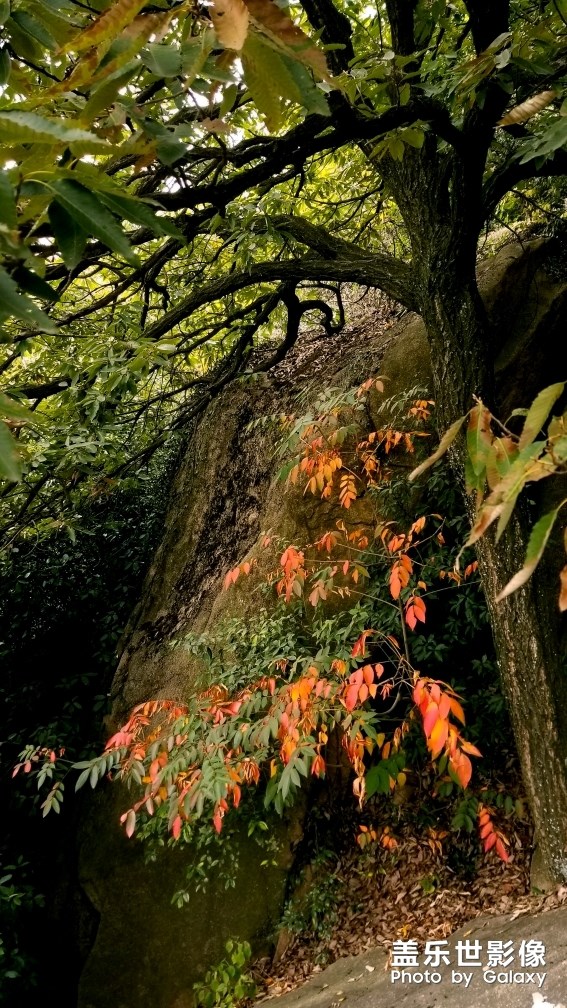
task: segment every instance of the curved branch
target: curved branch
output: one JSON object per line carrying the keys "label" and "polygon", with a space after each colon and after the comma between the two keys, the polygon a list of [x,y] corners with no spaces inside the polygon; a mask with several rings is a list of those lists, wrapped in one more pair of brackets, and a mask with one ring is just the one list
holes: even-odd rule
{"label": "curved branch", "polygon": [[351,282],[381,289],[393,299],[411,310],[419,310],[411,267],[391,256],[366,253],[354,248],[348,255],[325,258],[318,256],[307,256],[289,261],[256,264],[244,273],[233,273],[212,281],[190,295],[145,330],[146,339],[158,339],[188,318],[201,307],[245,288],[265,283],[281,282],[293,284],[306,280]]}

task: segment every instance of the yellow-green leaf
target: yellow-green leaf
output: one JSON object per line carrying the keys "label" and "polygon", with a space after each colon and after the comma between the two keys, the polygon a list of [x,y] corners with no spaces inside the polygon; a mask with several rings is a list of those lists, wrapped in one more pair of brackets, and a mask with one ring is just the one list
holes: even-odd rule
{"label": "yellow-green leaf", "polygon": [[34,112],[24,112],[5,110],[0,113],[0,142],[11,145],[24,143],[45,144],[53,145],[57,143],[64,143],[68,145],[74,142],[87,142],[94,145],[98,148],[106,146],[106,142],[92,133],[77,127],[71,120],[59,119],[55,120],[49,119]]}
{"label": "yellow-green leaf", "polygon": [[442,437],[438,447],[432,455],[412,471],[408,477],[411,482],[416,479],[444,455],[457,436],[467,418],[468,414],[460,418],[451,425]]}
{"label": "yellow-green leaf", "polygon": [[117,0],[89,26],[69,41],[65,47],[66,52],[83,52],[106,42],[110,43],[133,21],[143,7],[146,0]]}
{"label": "yellow-green leaf", "polygon": [[547,418],[552,407],[563,392],[565,387],[566,382],[561,382],[549,386],[542,390],[536,397],[528,411],[522,432],[519,443],[519,447],[520,451],[533,441],[542,428]]}

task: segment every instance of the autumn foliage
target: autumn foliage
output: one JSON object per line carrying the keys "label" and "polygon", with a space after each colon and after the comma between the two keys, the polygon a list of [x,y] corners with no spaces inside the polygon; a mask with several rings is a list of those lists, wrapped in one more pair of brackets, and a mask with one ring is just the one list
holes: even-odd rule
{"label": "autumn foliage", "polygon": [[[221,833],[225,817],[239,806],[245,788],[262,786],[265,805],[281,813],[308,780],[326,776],[330,740],[337,742],[353,775],[352,791],[361,809],[370,795],[391,793],[406,783],[404,741],[409,732],[420,731],[440,781],[447,780],[467,790],[473,771],[471,759],[482,755],[462,734],[466,716],[454,688],[413,668],[408,637],[427,621],[427,584],[421,572],[420,547],[444,544],[443,519],[439,514],[419,516],[405,529],[381,519],[356,523],[356,501],[373,499],[372,494],[387,482],[398,464],[414,453],[416,440],[429,436],[424,428],[433,404],[424,398],[413,401],[405,418],[411,429],[388,426],[364,434],[357,423],[360,400],[371,389],[383,390],[379,379],[306,418],[283,417],[285,451],[292,456],[281,474],[296,491],[335,503],[338,515],[333,526],[311,543],[282,543],[272,531],[263,535],[256,551],[225,574],[224,587],[229,592],[240,579],[262,577],[283,605],[315,609],[333,598],[343,605],[363,597],[368,590],[371,567],[379,561],[386,573],[385,583],[390,605],[399,613],[399,635],[368,625],[340,654],[306,655],[299,660],[282,654],[261,677],[234,691],[218,681],[184,703],[156,699],[136,706],[126,723],[110,738],[102,755],[74,766],[81,772],[75,787],[94,786],[105,776],[122,780],[138,793],[121,818],[127,835],[132,837],[140,822],[159,816],[175,841],[200,817],[209,815],[215,832]],[[497,832],[487,810],[481,806],[480,832],[485,849],[506,858],[505,837]],[[402,713],[395,729],[382,727],[380,712],[401,702]],[[474,573],[477,564],[471,562],[463,574],[442,570],[441,575],[457,583]],[[380,845],[394,850],[396,839],[388,830],[380,833]],[[379,838],[370,827],[361,827],[360,845]],[[44,806],[60,801],[55,784]],[[26,771],[37,756],[27,755],[22,767]],[[349,512],[348,527],[340,513]]]}

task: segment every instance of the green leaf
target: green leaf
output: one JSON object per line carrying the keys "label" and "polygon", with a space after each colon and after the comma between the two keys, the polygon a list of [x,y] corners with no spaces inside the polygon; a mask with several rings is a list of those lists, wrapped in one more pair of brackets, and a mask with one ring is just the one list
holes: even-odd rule
{"label": "green leaf", "polygon": [[413,127],[409,127],[402,130],[400,134],[404,143],[417,149],[419,149],[423,146],[425,138],[424,130]]}
{"label": "green leaf", "polygon": [[98,198],[112,211],[125,219],[137,224],[150,228],[158,236],[166,235],[175,238],[184,243],[184,238],[181,232],[166,218],[159,217],[148,203],[140,199],[108,192],[100,189],[97,194]]}
{"label": "green leaf", "polygon": [[24,112],[8,110],[2,110],[0,114],[0,141],[9,144],[31,143],[44,144],[87,142],[98,147],[107,146],[107,142],[94,134],[77,127],[71,120],[58,119],[52,120],[33,112]]}
{"label": "green leaf", "polygon": [[284,54],[279,54],[283,65],[295,83],[299,97],[297,101],[305,110],[309,114],[330,116],[330,110],[324,93],[315,83],[309,71],[296,60]]}
{"label": "green leaf", "polygon": [[11,230],[16,228],[17,224],[16,193],[13,186],[6,171],[0,171],[0,224]]}
{"label": "green leaf", "polygon": [[21,290],[43,300],[51,302],[56,302],[59,298],[58,294],[46,281],[31,270],[23,266],[18,266],[13,275],[14,280],[17,282]]}
{"label": "green leaf", "polygon": [[417,478],[443,456],[457,436],[460,430],[467,418],[468,414],[456,421],[450,426],[441,439],[438,447],[433,454],[410,473],[408,480],[413,481]]}
{"label": "green leaf", "polygon": [[133,251],[124,232],[112,215],[96,196],[79,183],[72,180],[65,179],[52,182],[50,186],[56,197],[57,202],[74,217],[77,224],[83,231],[96,237],[110,249],[123,256],[126,261],[135,265],[138,261],[137,257]]}
{"label": "green leaf", "polygon": [[174,77],[181,74],[182,64],[182,55],[180,49],[175,46],[155,43],[148,45],[141,55],[144,62],[151,72],[160,78]]}
{"label": "green leaf", "polygon": [[6,22],[10,16],[10,0],[0,0],[0,27],[3,27]]}
{"label": "green leaf", "polygon": [[239,89],[237,84],[230,84],[224,89],[219,112],[219,118],[223,119],[225,115],[232,111],[239,94]]}
{"label": "green leaf", "polygon": [[55,51],[58,47],[57,42],[53,36],[47,31],[45,27],[25,10],[19,9],[12,13],[12,19],[21,29],[24,33],[39,42],[41,46],[51,51]]}
{"label": "green leaf", "polygon": [[12,435],[7,425],[2,421],[0,421],[0,478],[14,482],[18,482],[21,478],[22,473],[20,459],[15,440]]}
{"label": "green leaf", "polygon": [[29,422],[38,425],[45,423],[45,418],[29,409],[14,399],[1,392],[0,393],[0,417],[6,419],[10,419]]}
{"label": "green leaf", "polygon": [[0,304],[1,308],[0,317],[7,318],[11,315],[34,327],[40,331],[55,334],[58,330],[54,322],[28,298],[19,292],[18,286],[12,278],[4,269],[0,266]]}
{"label": "green leaf", "polygon": [[487,461],[491,449],[493,437],[490,426],[491,416],[489,410],[480,403],[470,411],[466,438],[468,453],[473,471],[476,477],[481,477],[485,473]]}
{"label": "green leaf", "polygon": [[511,579],[497,597],[496,601],[500,601],[514,592],[527,582],[540,560],[559,512],[567,501],[567,497],[557,508],[542,516],[531,530],[523,566]]}
{"label": "green leaf", "polygon": [[199,38],[185,40],[181,47],[181,53],[182,71],[186,86],[190,86],[203,67],[215,43],[215,35],[214,31],[210,30],[204,32]]}
{"label": "green leaf", "polygon": [[370,769],[365,776],[365,783],[366,795],[371,798],[375,793],[386,794],[390,792],[390,774],[381,762]]}
{"label": "green leaf", "polygon": [[66,266],[70,269],[74,269],[81,260],[85,249],[87,238],[87,233],[78,223],[74,216],[67,211],[60,203],[53,201],[48,207],[48,215],[58,247]]}
{"label": "green leaf", "polygon": [[135,73],[139,71],[139,63],[134,60],[107,77],[100,86],[95,89],[90,96],[81,115],[81,120],[87,123],[92,122],[102,111],[107,112],[114,102],[120,89],[128,82]]}
{"label": "green leaf", "polygon": [[547,387],[538,394],[529,408],[519,442],[519,447],[520,451],[533,441],[535,437],[539,434],[554,404],[564,391],[566,382],[560,382]]}
{"label": "green leaf", "polygon": [[[289,95],[282,96],[284,78],[282,69],[283,65],[278,53],[263,43],[259,35],[254,32],[249,32],[242,50],[241,57],[246,85],[260,113],[264,116],[268,129],[275,131],[280,125],[282,114],[282,97],[289,97]],[[279,78],[277,72],[273,77],[272,68],[279,63],[280,72]],[[297,95],[297,87],[289,75],[294,95]],[[297,101],[296,96],[292,100]]]}
{"label": "green leaf", "polygon": [[187,151],[187,145],[170,133],[169,136],[159,140],[156,144],[156,152],[161,163],[170,166],[185,156]]}

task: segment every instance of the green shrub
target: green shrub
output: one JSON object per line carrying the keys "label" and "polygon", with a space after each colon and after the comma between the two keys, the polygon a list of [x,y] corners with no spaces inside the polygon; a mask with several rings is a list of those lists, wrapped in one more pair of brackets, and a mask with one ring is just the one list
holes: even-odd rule
{"label": "green shrub", "polygon": [[251,956],[251,948],[248,942],[241,942],[229,939],[225,946],[227,957],[208,971],[203,981],[194,984],[195,1001],[198,1008],[231,1008],[255,996],[257,990],[255,981],[247,969]]}

